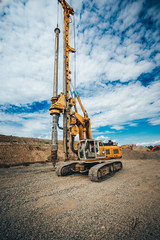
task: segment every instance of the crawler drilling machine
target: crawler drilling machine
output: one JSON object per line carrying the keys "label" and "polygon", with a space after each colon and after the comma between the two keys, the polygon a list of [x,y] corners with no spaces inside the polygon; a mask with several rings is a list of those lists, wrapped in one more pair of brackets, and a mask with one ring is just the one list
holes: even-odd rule
{"label": "crawler drilling machine", "polygon": [[[87,112],[84,108],[80,99],[79,95],[75,92],[76,99],[70,95],[71,72],[69,68],[69,53],[75,53],[76,50],[69,45],[69,31],[70,17],[74,15],[74,10],[70,6],[65,0],[58,0],[58,3],[62,6],[64,14],[63,44],[63,91],[58,96],[58,61],[59,41],[59,37],[60,31],[58,27],[55,30],[55,51],[54,72],[53,95],[51,100],[52,104],[49,109],[51,115],[53,119],[52,133],[51,156],[52,161],[58,176],[64,176],[76,172],[84,173],[87,172],[91,181],[100,181],[110,174],[114,173],[122,168],[122,162],[118,160],[111,160],[116,159],[123,157],[121,151],[119,147],[111,141],[107,143],[103,143],[102,141],[98,140],[92,139],[91,126],[91,121],[88,116]],[[65,159],[64,161],[57,162],[58,139],[57,136],[57,127],[59,127],[59,119],[60,115],[63,115],[63,137],[63,147]],[[78,113],[76,98],[83,112],[83,116]],[[76,160],[70,160],[70,152],[72,152],[77,156]],[[75,149],[75,140],[76,135],[79,135],[79,140]]]}

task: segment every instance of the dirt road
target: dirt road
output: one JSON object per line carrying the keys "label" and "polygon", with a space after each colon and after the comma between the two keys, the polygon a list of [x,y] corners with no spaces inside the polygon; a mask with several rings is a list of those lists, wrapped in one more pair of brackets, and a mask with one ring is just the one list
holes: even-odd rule
{"label": "dirt road", "polygon": [[113,239],[117,240],[126,239],[132,240],[133,239],[152,239],[156,240],[160,239],[160,161],[156,160],[122,160],[124,168],[113,176],[100,183],[96,183],[90,182],[87,175],[73,175],[66,177],[57,177],[54,172],[50,163],[44,164],[36,164],[28,166],[8,168],[0,168],[0,217],[1,221],[0,226],[0,239],[37,239],[67,239],[94,240]]}

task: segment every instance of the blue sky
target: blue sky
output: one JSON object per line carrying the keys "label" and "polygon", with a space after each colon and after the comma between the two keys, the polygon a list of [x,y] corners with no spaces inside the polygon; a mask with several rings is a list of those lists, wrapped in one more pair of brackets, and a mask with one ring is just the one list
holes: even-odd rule
{"label": "blue sky", "polygon": [[[160,1],[134,0],[111,0],[77,1],[69,0],[68,3],[75,9],[77,75],[76,88],[92,122],[92,134],[94,138],[101,139],[105,141],[109,139],[115,140],[120,144],[129,144],[133,143],[139,145],[160,144]],[[0,0],[0,79],[1,83],[0,92],[0,134],[30,137],[50,138],[52,121],[48,111],[53,90],[54,35],[54,29],[57,23],[57,0]],[[59,84],[59,93],[63,89],[62,84],[63,54],[62,26],[63,12],[60,4],[58,21],[60,29]],[[74,46],[74,30],[72,22],[70,28],[70,46]],[[73,72],[74,58],[72,53],[70,67]],[[60,130],[59,139],[63,138]]]}

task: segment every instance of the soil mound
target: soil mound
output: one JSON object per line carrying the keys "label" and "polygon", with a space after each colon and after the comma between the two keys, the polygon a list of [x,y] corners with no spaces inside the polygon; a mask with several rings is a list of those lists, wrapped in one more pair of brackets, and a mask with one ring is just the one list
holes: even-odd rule
{"label": "soil mound", "polygon": [[0,135],[0,167],[5,167],[21,165],[21,164],[26,165],[37,162],[44,162],[49,161],[50,149],[51,142],[52,141],[48,140],[33,138],[23,138],[11,136]]}
{"label": "soil mound", "polygon": [[[28,165],[34,163],[40,163],[51,162],[51,140],[35,138],[30,138],[18,137],[12,136],[0,135],[0,167],[6,167],[22,165]],[[64,161],[63,145],[62,141],[58,141],[58,161]],[[71,159],[76,159],[76,158],[75,154],[70,154]]]}
{"label": "soil mound", "polygon": [[139,150],[139,147],[137,147],[137,150],[122,149],[122,159],[133,160],[142,159],[146,160],[149,159],[153,159],[160,160],[160,151],[156,152],[150,152],[146,150],[144,149],[146,148],[141,148],[141,146]]}
{"label": "soil mound", "polygon": [[133,145],[133,150],[141,152],[150,152],[150,149],[146,147]]}

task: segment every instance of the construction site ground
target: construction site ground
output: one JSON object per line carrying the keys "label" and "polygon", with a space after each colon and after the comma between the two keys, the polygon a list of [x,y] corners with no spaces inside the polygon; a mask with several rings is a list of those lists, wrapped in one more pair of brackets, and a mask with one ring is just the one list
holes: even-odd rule
{"label": "construction site ground", "polygon": [[[91,182],[86,174],[75,174],[64,177],[58,177],[53,170],[52,163],[48,162],[30,164],[26,166],[21,165],[7,168],[5,167],[0,168],[0,239],[6,240],[27,239],[39,239],[55,239],[98,240],[111,240],[109,239],[119,240],[123,239],[136,240],[151,239],[156,240],[160,239],[160,152],[151,154],[144,147],[134,150],[123,150],[123,154],[122,163],[124,168],[114,175],[99,183]],[[49,144],[39,143],[44,146]],[[35,142],[33,147],[37,148]],[[28,144],[32,145],[30,140]],[[11,144],[17,144],[16,142]]]}

